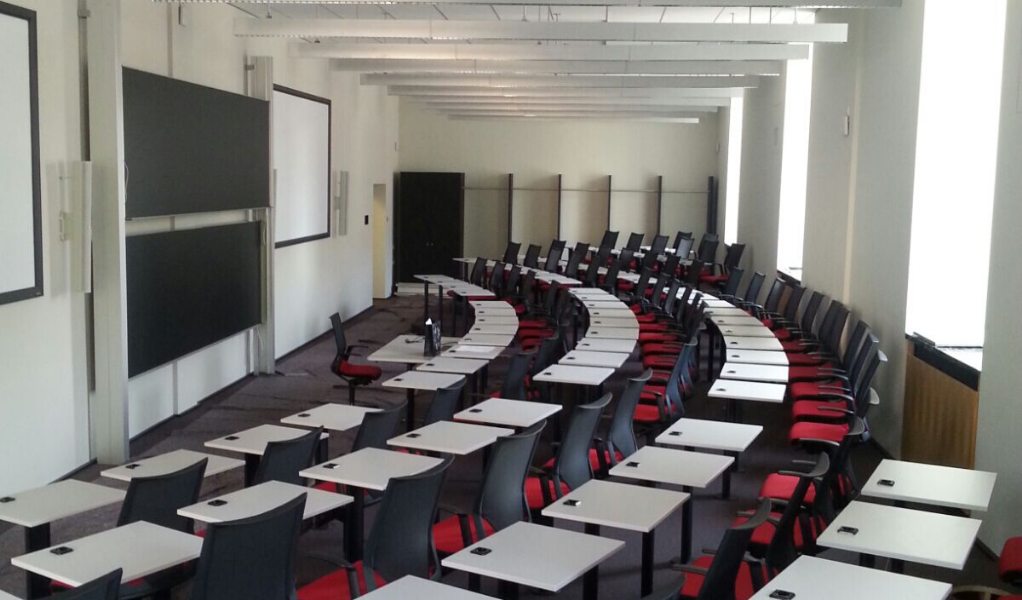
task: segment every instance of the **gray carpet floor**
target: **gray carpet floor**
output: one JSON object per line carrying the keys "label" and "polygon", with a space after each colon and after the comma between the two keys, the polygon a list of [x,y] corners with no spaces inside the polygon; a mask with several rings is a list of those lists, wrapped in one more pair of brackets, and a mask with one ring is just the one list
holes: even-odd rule
{"label": "gray carpet floor", "polygon": [[[203,442],[264,423],[277,423],[282,417],[328,402],[347,403],[347,390],[334,388],[340,382],[328,369],[335,352],[332,338],[325,335],[278,362],[278,375],[250,377],[207,400],[191,412],[165,422],[132,441],[132,454],[136,459],[180,448],[203,450]],[[764,425],[764,432],[742,457],[741,471],[734,475],[731,500],[720,500],[720,486],[695,492],[693,539],[694,554],[702,548],[715,548],[723,532],[738,511],[755,507],[757,491],[766,474],[788,466],[791,460],[805,457],[788,445],[786,434],[791,421],[787,407],[750,404],[744,410],[744,421]],[[422,296],[404,296],[376,302],[374,307],[347,325],[348,341],[376,348],[398,335],[409,332],[422,318]],[[603,528],[602,535],[626,541],[625,548],[603,565],[600,572],[601,598],[619,600],[639,598],[640,534]],[[960,584],[998,585],[995,562],[975,548],[965,569],[960,572],[907,564],[907,574]],[[457,459],[446,481],[442,503],[467,507],[473,499],[481,470],[479,455]],[[23,532],[19,527],[0,526],[0,589],[16,594],[24,594],[24,573],[10,564],[9,559],[23,552]],[[111,506],[53,524],[54,544],[111,528],[116,522],[118,506]],[[655,583],[661,586],[680,576],[667,563],[679,553],[680,513],[665,521],[657,530]],[[303,556],[322,554],[341,556],[343,526],[337,522],[323,529],[310,531],[301,537],[300,552]],[[242,488],[241,469],[206,479],[202,497],[211,497]],[[706,399],[704,383],[687,406],[691,416],[722,419],[722,406]],[[868,444],[857,449],[853,458],[860,478],[867,476],[882,457],[876,448]],[[405,392],[384,390],[378,385],[358,390],[358,398],[383,404],[401,402]],[[299,558],[299,583],[305,583],[327,572],[327,566],[311,558]],[[633,358],[605,387],[615,394],[622,390],[626,378],[641,373],[641,364]],[[107,465],[91,465],[73,477],[121,488],[125,485],[98,476]],[[334,434],[330,441],[331,456],[348,451],[354,435]],[[508,359],[500,358],[491,367],[489,391],[498,389]],[[581,598],[581,582],[576,582],[557,594],[557,598]],[[446,583],[465,587],[468,578],[456,572],[443,577]],[[835,560],[854,561],[854,556],[830,550],[821,556]],[[400,365],[382,365],[385,379],[404,370]],[[549,445],[544,443],[537,456],[537,463],[550,455]],[[420,416],[430,397],[421,393],[418,398]],[[496,584],[484,581],[484,592],[496,595]],[[188,585],[176,590],[175,598],[188,598]],[[374,508],[369,508],[365,531],[370,531]],[[581,531],[582,527],[558,521],[555,525]]]}

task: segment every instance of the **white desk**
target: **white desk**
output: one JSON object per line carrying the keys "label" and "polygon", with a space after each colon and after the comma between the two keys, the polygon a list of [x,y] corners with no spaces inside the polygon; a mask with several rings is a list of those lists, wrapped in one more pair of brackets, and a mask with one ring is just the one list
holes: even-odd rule
{"label": "white desk", "polygon": [[629,328],[595,327],[591,326],[586,332],[585,337],[589,339],[620,339],[635,342],[638,340],[639,334],[638,328],[631,329]]}
{"label": "white desk", "polygon": [[518,330],[518,325],[504,325],[485,323],[477,323],[471,328],[466,335],[495,335],[514,336]]}
{"label": "white desk", "polygon": [[631,355],[624,353],[598,352],[594,351],[576,350],[572,350],[563,357],[558,364],[596,367],[616,369],[621,368]]}
{"label": "white desk", "polygon": [[306,478],[349,486],[349,492],[353,499],[351,533],[345,533],[346,552],[345,556],[349,561],[361,559],[362,555],[364,535],[364,490],[384,491],[392,478],[409,476],[424,472],[440,464],[443,460],[436,458],[373,448],[365,448],[301,471],[299,475]]}
{"label": "white desk", "polygon": [[[581,576],[585,575],[583,597],[587,600],[595,600],[598,579],[596,567],[623,547],[624,542],[525,522],[519,522],[504,529],[457,553],[442,559],[442,566],[519,585],[555,592],[559,591]],[[472,554],[477,547],[489,549],[489,553],[484,555]]]}
{"label": "white desk", "polygon": [[209,477],[237,468],[244,466],[244,461],[237,459],[183,449],[173,451],[160,455],[135,461],[127,464],[102,471],[101,476],[122,481],[129,482],[136,477],[151,477],[172,473],[190,466],[203,459],[208,460],[204,476]]}
{"label": "white desk", "polygon": [[[734,462],[733,457],[727,456],[645,446],[627,458],[609,471],[609,476],[682,486],[684,492],[689,492],[694,488],[706,488],[725,472]],[[686,564],[691,556],[692,514],[694,497],[684,504],[682,519],[681,561]]]}
{"label": "white desk", "polygon": [[[267,445],[272,442],[288,441],[309,434],[308,430],[282,426],[265,424],[227,436],[208,441],[205,446],[216,449],[244,454],[245,464],[244,480],[246,487],[253,481],[261,459]],[[325,438],[330,434],[323,432],[321,440]]]}
{"label": "white desk", "polygon": [[[859,553],[959,570],[963,569],[981,524],[979,520],[895,507],[853,500],[818,537],[818,545]],[[857,529],[855,534],[839,532],[844,526]]]}
{"label": "white desk", "polygon": [[580,350],[631,354],[635,347],[635,341],[622,339],[594,338],[584,337],[576,344],[576,349]]}
{"label": "white desk", "polygon": [[775,336],[772,330],[760,324],[761,325],[741,325],[737,326],[731,325],[718,325],[721,334],[728,337],[762,338],[767,339],[776,340]]}
{"label": "white desk", "polygon": [[[59,520],[122,501],[126,495],[124,491],[81,481],[68,479],[37,488],[0,498],[0,520],[26,528],[24,534],[27,553],[51,546],[51,522]],[[49,595],[49,583],[46,579],[29,572],[26,583],[29,599]]]}
{"label": "white desk", "polygon": [[789,380],[789,370],[787,366],[781,366],[739,363],[725,363],[719,374],[720,379],[786,384]]}
{"label": "white desk", "polygon": [[454,373],[452,374],[471,375],[488,366],[489,361],[455,357],[438,356],[433,358],[428,362],[417,367],[416,371],[421,372]]}
{"label": "white desk", "polygon": [[513,307],[505,301],[501,300],[474,300],[469,303],[476,310],[484,309],[485,310],[489,309],[510,310],[513,312]]}
{"label": "white desk", "polygon": [[548,418],[561,410],[561,405],[529,401],[524,401],[496,398],[491,398],[479,403],[473,407],[454,414],[454,418],[459,421],[500,425],[518,428],[527,428]]}
{"label": "white desk", "polygon": [[759,320],[753,317],[747,315],[745,316],[711,317],[710,320],[712,323],[720,328],[727,327],[766,327]]}
{"label": "white desk", "polygon": [[388,445],[422,451],[462,456],[467,455],[495,443],[498,438],[514,434],[514,430],[510,429],[462,423],[446,421],[440,421],[388,440]]}
{"label": "white desk", "polygon": [[514,340],[514,335],[494,334],[482,334],[470,333],[462,338],[460,342],[463,345],[501,346],[505,347],[511,344]]}
{"label": "white desk", "polygon": [[892,573],[809,556],[802,556],[753,596],[751,600],[775,600],[771,595],[780,590],[794,594],[793,600],[864,600],[947,600],[952,589],[950,584]]}
{"label": "white desk", "polygon": [[519,321],[512,308],[508,307],[508,312],[512,313],[508,316],[497,316],[481,315],[477,314],[474,320],[474,326],[513,326],[517,328]]}
{"label": "white desk", "polygon": [[742,337],[724,335],[724,343],[727,350],[739,350],[770,351],[783,352],[783,347],[780,341],[772,336],[768,338]]}
{"label": "white desk", "polygon": [[141,521],[75,540],[61,545],[73,549],[70,553],[58,555],[44,549],[13,558],[11,562],[15,566],[73,587],[77,587],[118,568],[123,570],[122,581],[132,581],[199,558],[203,540],[196,536]]}
{"label": "white desk", "polygon": [[[376,351],[369,355],[366,359],[372,362],[395,363],[410,365],[421,364],[429,361],[431,357],[424,355],[424,338],[420,335],[399,335]],[[456,344],[460,338],[443,336],[441,342],[443,347]]]}
{"label": "white desk", "polygon": [[353,497],[277,481],[268,481],[263,483],[179,509],[177,513],[181,516],[205,523],[218,523],[250,518],[270,511],[292,500],[302,494],[306,494],[306,502],[302,519],[308,519],[353,503]]}
{"label": "white desk", "polygon": [[744,452],[759,435],[764,428],[759,425],[751,425],[708,420],[681,418],[673,424],[656,438],[655,443],[668,446],[699,448],[729,452]]}
{"label": "white desk", "polygon": [[884,459],[869,478],[861,490],[862,495],[897,501],[980,511],[987,511],[997,477],[996,473],[894,460]]}
{"label": "white desk", "polygon": [[464,358],[482,360],[493,360],[499,357],[507,347],[501,346],[463,345],[459,344],[452,347],[442,353],[441,356],[450,356],[460,358]]}
{"label": "white desk", "polygon": [[734,380],[719,379],[711,385],[707,395],[709,398],[729,400],[739,400],[772,403],[778,404],[783,402],[786,391],[786,386],[781,384]]}
{"label": "white desk", "polygon": [[785,352],[746,350],[734,350],[728,349],[725,354],[725,358],[727,363],[750,364],[757,364],[779,366],[788,366],[789,363]]}
{"label": "white desk", "polygon": [[518,320],[517,314],[511,305],[503,301],[493,302],[493,306],[473,307],[474,314],[476,318],[482,317],[506,319],[513,319]]}
{"label": "white desk", "polygon": [[21,599],[15,596],[2,591],[0,591],[0,600],[21,600]]}
{"label": "white desk", "polygon": [[280,421],[287,425],[293,425],[313,428],[318,427],[334,431],[346,431],[361,425],[366,413],[380,411],[376,408],[330,403],[318,406],[302,412],[284,418]]}
{"label": "white desk", "polygon": [[533,377],[534,381],[540,382],[592,386],[599,386],[614,374],[614,369],[607,368],[579,366],[560,364],[556,364],[548,367]]}
{"label": "white desk", "polygon": [[589,328],[604,328],[625,329],[639,331],[639,324],[634,315],[627,317],[620,318],[606,317],[595,317],[591,316],[589,322]]}
{"label": "white desk", "polygon": [[630,318],[635,320],[635,314],[629,308],[595,308],[588,311],[589,316],[592,318],[603,318],[626,319]]}
{"label": "white desk", "polygon": [[749,313],[742,309],[734,307],[730,305],[725,306],[721,305],[716,305],[712,306],[708,305],[707,307],[706,314],[712,317],[748,316],[749,316]]}
{"label": "white desk", "polygon": [[654,553],[654,529],[689,499],[690,494],[633,485],[597,480],[591,480],[545,508],[541,513],[548,517],[639,532],[643,533],[642,548],[641,587],[640,593],[644,596],[652,592]]}
{"label": "white desk", "polygon": [[[416,390],[433,391],[451,386],[465,379],[463,375],[447,373],[438,373],[419,371],[409,371],[383,382],[382,387],[391,388],[406,389],[406,411],[407,429],[413,429],[415,421],[415,394]],[[431,361],[432,357],[427,362]]]}
{"label": "white desk", "polygon": [[438,582],[419,578],[412,576],[406,576],[360,597],[363,600],[494,600],[490,597]]}

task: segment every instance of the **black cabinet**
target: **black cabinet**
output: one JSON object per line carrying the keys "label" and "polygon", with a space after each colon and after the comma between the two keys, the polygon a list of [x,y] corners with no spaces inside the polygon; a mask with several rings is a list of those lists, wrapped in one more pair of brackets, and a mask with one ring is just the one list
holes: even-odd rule
{"label": "black cabinet", "polygon": [[415,274],[445,274],[456,276],[459,270],[453,259],[463,255],[464,173],[400,172],[397,177],[396,185],[395,228],[396,282],[414,282]]}

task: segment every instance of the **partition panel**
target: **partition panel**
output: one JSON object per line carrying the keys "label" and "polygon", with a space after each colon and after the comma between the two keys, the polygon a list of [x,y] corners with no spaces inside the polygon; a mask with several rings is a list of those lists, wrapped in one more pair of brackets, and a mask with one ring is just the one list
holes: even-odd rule
{"label": "partition panel", "polygon": [[599,243],[608,225],[608,178],[604,177],[573,184],[566,182],[561,194],[560,230],[561,238],[565,240],[569,247],[582,240],[594,245]]}
{"label": "partition panel", "polygon": [[465,192],[464,233],[464,256],[479,256],[498,259],[502,256],[508,240],[508,196],[506,175],[492,175],[467,178]]}
{"label": "partition panel", "polygon": [[610,216],[610,229],[621,232],[621,239],[626,241],[629,234],[633,232],[641,232],[645,235],[644,244],[649,244],[657,232],[657,220],[658,214],[657,195],[653,187],[648,190],[614,190],[611,203]]}
{"label": "partition panel", "polygon": [[692,231],[697,242],[706,230],[708,192],[690,192],[680,193],[676,191],[664,190],[661,206],[661,233],[670,236],[670,242],[673,243],[675,234],[679,231]]}
{"label": "partition panel", "polygon": [[543,247],[544,255],[552,240],[557,237],[558,204],[557,199],[557,176],[549,176],[530,179],[523,177],[515,177],[515,184],[511,231],[513,241],[521,243],[523,254],[529,244],[537,244]]}

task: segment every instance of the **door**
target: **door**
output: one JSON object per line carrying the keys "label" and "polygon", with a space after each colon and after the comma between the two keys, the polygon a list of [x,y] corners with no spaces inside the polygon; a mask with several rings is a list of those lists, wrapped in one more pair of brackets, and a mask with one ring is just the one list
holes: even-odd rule
{"label": "door", "polygon": [[463,255],[464,173],[422,173],[402,172],[398,178],[395,238],[399,282],[414,282],[415,274],[444,274],[455,276],[460,271],[452,260]]}

